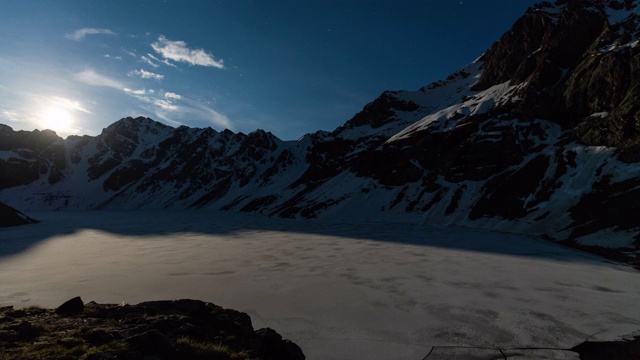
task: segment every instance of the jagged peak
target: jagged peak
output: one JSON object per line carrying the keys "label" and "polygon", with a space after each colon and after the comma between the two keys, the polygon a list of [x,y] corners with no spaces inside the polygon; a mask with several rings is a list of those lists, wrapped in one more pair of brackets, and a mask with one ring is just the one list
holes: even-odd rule
{"label": "jagged peak", "polygon": [[242,132],[238,132],[236,133],[231,130],[227,128],[225,128],[220,134],[224,139],[228,140],[241,141],[245,138],[248,136]]}
{"label": "jagged peak", "polygon": [[13,128],[5,124],[0,124],[0,133],[6,133],[15,131],[13,129]]}
{"label": "jagged peak", "polygon": [[163,132],[171,132],[175,130],[173,127],[159,122],[147,117],[140,116],[135,118],[131,117],[125,117],[113,123],[103,130],[101,135],[106,136],[110,134],[117,134],[132,139],[137,138],[138,133],[146,132],[154,134],[159,134]]}
{"label": "jagged peak", "polygon": [[362,126],[369,126],[375,129],[381,127],[391,120],[396,111],[413,111],[419,108],[419,105],[410,100],[406,100],[401,98],[402,91],[386,91],[373,101],[365,105],[362,110],[343,125],[334,130],[333,135],[337,134],[346,129]]}
{"label": "jagged peak", "polygon": [[267,138],[277,140],[279,140],[279,138],[269,131],[266,131],[262,129],[257,129],[253,131],[252,131],[248,134],[247,135],[248,138]]}
{"label": "jagged peak", "polygon": [[280,143],[282,141],[270,132],[266,131],[262,129],[258,129],[251,132],[243,139],[243,143],[257,147],[266,149],[269,148],[275,148],[276,144]]}
{"label": "jagged peak", "polygon": [[468,65],[453,73],[448,76],[445,79],[436,81],[426,86],[420,87],[419,91],[424,93],[430,90],[445,86],[451,83],[462,79],[466,79],[474,74],[475,72],[473,68],[480,60],[481,56],[472,63],[473,64]]}
{"label": "jagged peak", "polygon": [[119,120],[108,126],[107,129],[111,128],[115,128],[124,126],[129,127],[134,127],[149,126],[161,128],[171,128],[171,126],[162,123],[154,120],[150,118],[141,116],[135,118],[131,117],[126,117]]}
{"label": "jagged peak", "polygon": [[[593,1],[573,1],[563,3],[557,2],[553,5],[547,1],[529,9],[526,14],[515,22],[511,29],[490,47],[480,59],[483,63],[483,72],[478,82],[471,89],[479,91],[510,80],[516,84],[532,81],[531,76],[544,72],[544,80],[551,83],[558,80],[556,75],[563,69],[572,68],[586,53],[596,38],[602,34],[607,25],[607,15],[593,10],[597,3]],[[552,70],[543,69],[547,63],[556,68]]]}
{"label": "jagged peak", "polygon": [[579,9],[600,13],[609,19],[609,23],[612,24],[622,21],[631,15],[640,13],[640,9],[636,0],[558,0],[553,3],[549,1],[545,1],[534,5],[525,14],[544,13],[555,20],[566,10],[573,11]]}

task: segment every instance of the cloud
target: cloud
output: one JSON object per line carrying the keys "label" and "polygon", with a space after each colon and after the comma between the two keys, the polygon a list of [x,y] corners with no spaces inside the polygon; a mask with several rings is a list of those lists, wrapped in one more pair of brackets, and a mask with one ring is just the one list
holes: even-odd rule
{"label": "cloud", "polygon": [[65,34],[65,38],[70,39],[76,41],[80,41],[84,39],[88,35],[95,35],[99,34],[108,35],[116,35],[116,33],[108,29],[98,28],[81,28],[83,29],[78,29],[72,33]]}
{"label": "cloud", "polygon": [[170,99],[180,99],[183,97],[180,95],[175,93],[169,92],[165,92],[164,97]]}
{"label": "cloud", "polygon": [[135,58],[139,57],[138,56],[135,52],[136,51],[131,51],[123,47],[122,46],[122,50],[129,55]]}
{"label": "cloud", "polygon": [[167,92],[158,92],[158,95],[164,96],[164,99],[154,94],[149,89],[146,94],[137,94],[130,92],[128,93],[143,103],[142,108],[152,113],[156,117],[176,126],[184,125],[181,119],[199,120],[208,122],[217,127],[232,129],[235,128],[227,116],[209,107],[203,103],[183,96],[175,93]]}
{"label": "cloud", "polygon": [[160,110],[169,111],[176,111],[180,109],[179,106],[174,104],[172,100],[177,98],[169,98],[165,99],[155,96],[155,91],[151,89],[149,90],[144,89],[142,90],[135,90],[128,88],[124,88],[123,90],[126,94],[130,95],[144,103],[154,105],[147,109],[156,113]]}
{"label": "cloud", "polygon": [[61,106],[69,110],[81,111],[82,112],[86,113],[91,114],[91,111],[87,110],[82,104],[81,102],[62,97],[55,96],[51,96],[51,99],[54,104]]}
{"label": "cloud", "polygon": [[215,126],[232,130],[235,129],[230,119],[225,115],[213,109],[202,102],[186,98],[181,100],[184,105],[181,114],[183,118],[194,119],[200,119],[208,122]]}
{"label": "cloud", "polygon": [[125,88],[122,90],[126,93],[134,95],[144,95],[146,94],[146,90],[144,89],[138,90],[134,90],[129,88]]}
{"label": "cloud", "polygon": [[139,76],[144,79],[151,79],[162,80],[164,77],[164,75],[158,74],[151,72],[146,71],[143,69],[139,69],[141,70],[135,70],[128,73],[130,77],[131,76],[135,75]]}
{"label": "cloud", "polygon": [[98,74],[93,70],[87,70],[74,74],[73,77],[76,81],[79,81],[89,85],[115,88],[120,90],[124,88],[123,84],[116,80],[103,75]]}
{"label": "cloud", "polygon": [[173,67],[177,67],[177,66],[166,59],[165,59],[160,62],[164,63],[166,65]]}
{"label": "cloud", "polygon": [[228,117],[212,109],[207,107],[203,107],[202,110],[204,112],[208,115],[208,121],[214,124],[227,129],[233,129],[233,126],[231,122]]}
{"label": "cloud", "polygon": [[20,113],[14,112],[16,111],[8,110],[5,109],[0,112],[0,117],[4,118],[11,122],[23,122],[23,120],[19,114]]}
{"label": "cloud", "polygon": [[140,59],[150,65],[155,68],[157,68],[161,65],[155,63],[148,58],[144,56],[141,56]]}
{"label": "cloud", "polygon": [[209,67],[215,67],[220,69],[224,68],[223,60],[218,61],[214,59],[213,55],[207,52],[203,49],[191,49],[187,47],[187,43],[183,41],[172,41],[163,36],[160,36],[157,41],[151,44],[152,48],[166,59],[181,62],[185,62],[193,65],[197,65]]}
{"label": "cloud", "polygon": [[160,99],[151,99],[151,103],[165,110],[172,111],[178,110],[178,106],[174,105],[171,101]]}
{"label": "cloud", "polygon": [[122,60],[122,57],[120,56],[113,56],[109,54],[105,54],[104,57],[107,58],[119,60]]}

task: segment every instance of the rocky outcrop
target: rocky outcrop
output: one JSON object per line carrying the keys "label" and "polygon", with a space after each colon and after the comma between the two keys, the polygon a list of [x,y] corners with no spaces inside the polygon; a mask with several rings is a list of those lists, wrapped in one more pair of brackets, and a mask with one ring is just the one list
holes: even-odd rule
{"label": "rocky outcrop", "polygon": [[472,87],[476,90],[483,90],[506,81],[527,85],[520,88],[517,95],[523,99],[517,105],[509,104],[497,111],[510,111],[526,119],[540,118],[552,120],[567,129],[577,127],[576,136],[584,145],[626,147],[636,145],[640,132],[640,110],[638,106],[640,73],[640,51],[634,42],[640,33],[639,22],[640,16],[632,12],[625,18],[612,21],[609,14],[613,11],[636,10],[636,1],[559,1],[554,5],[546,1],[533,7],[498,41],[481,57],[484,69],[479,81]]}
{"label": "rocky outcrop", "polygon": [[17,156],[4,160],[0,160],[0,188],[7,188],[31,183],[43,177],[51,184],[55,184],[61,180],[66,166],[65,151],[65,145],[63,141],[53,130],[35,130],[30,132],[24,131],[15,131],[9,126],[0,124],[0,152],[7,151],[15,152]]}
{"label": "rocky outcrop", "polygon": [[27,216],[15,209],[1,202],[0,203],[0,227],[8,227],[22,225],[37,223],[38,221]]}
{"label": "rocky outcrop", "polygon": [[629,340],[609,341],[600,342],[592,341],[586,341],[572,348],[571,351],[578,353],[581,360],[599,360],[603,359],[628,360],[632,360],[637,359],[640,353],[640,336],[636,336]]}
{"label": "rocky outcrop", "polygon": [[85,304],[79,297],[70,300],[54,311],[36,307],[17,309],[10,307],[0,308],[0,358],[8,360],[15,359],[125,359],[129,360],[144,359],[251,359],[277,360],[304,360],[305,356],[300,348],[291,341],[285,340],[276,332],[269,328],[254,330],[248,315],[234,310],[224,309],[213,304],[195,300],[153,301],[132,305],[99,304],[92,302]]}

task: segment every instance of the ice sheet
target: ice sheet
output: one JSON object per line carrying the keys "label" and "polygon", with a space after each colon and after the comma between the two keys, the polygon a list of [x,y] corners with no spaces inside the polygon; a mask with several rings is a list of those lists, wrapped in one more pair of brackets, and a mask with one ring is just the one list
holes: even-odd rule
{"label": "ice sheet", "polygon": [[[521,236],[445,227],[419,227],[415,225],[351,223],[272,219],[259,216],[198,211],[135,211],[121,212],[91,211],[31,213],[43,223],[0,230],[0,305],[53,307],[78,294],[86,301],[135,303],[147,300],[189,298],[200,299],[249,313],[256,328],[269,326],[300,345],[309,359],[422,359],[434,345],[452,345],[498,347],[540,346],[571,347],[600,331],[592,340],[613,339],[640,329],[640,278],[635,270],[590,255]],[[570,358],[567,352],[552,352],[549,358]],[[432,357],[446,356],[447,349],[439,348]]]}

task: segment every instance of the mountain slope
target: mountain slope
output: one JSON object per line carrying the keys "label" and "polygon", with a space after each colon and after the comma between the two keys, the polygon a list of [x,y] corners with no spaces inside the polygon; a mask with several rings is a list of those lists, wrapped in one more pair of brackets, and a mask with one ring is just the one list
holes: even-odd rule
{"label": "mountain slope", "polygon": [[362,221],[390,221],[457,225],[537,235],[636,264],[640,246],[640,226],[634,219],[640,211],[640,50],[638,46],[640,10],[636,1],[560,1],[534,6],[479,59],[446,79],[414,91],[387,91],[335,131],[308,134],[297,141],[283,141],[261,130],[246,134],[208,129],[172,128],[145,118],[125,118],[103,130],[99,136],[59,138],[49,131],[16,132],[4,125],[0,129],[0,199],[24,210],[47,209],[209,208],[253,212],[282,217],[327,218]]}

